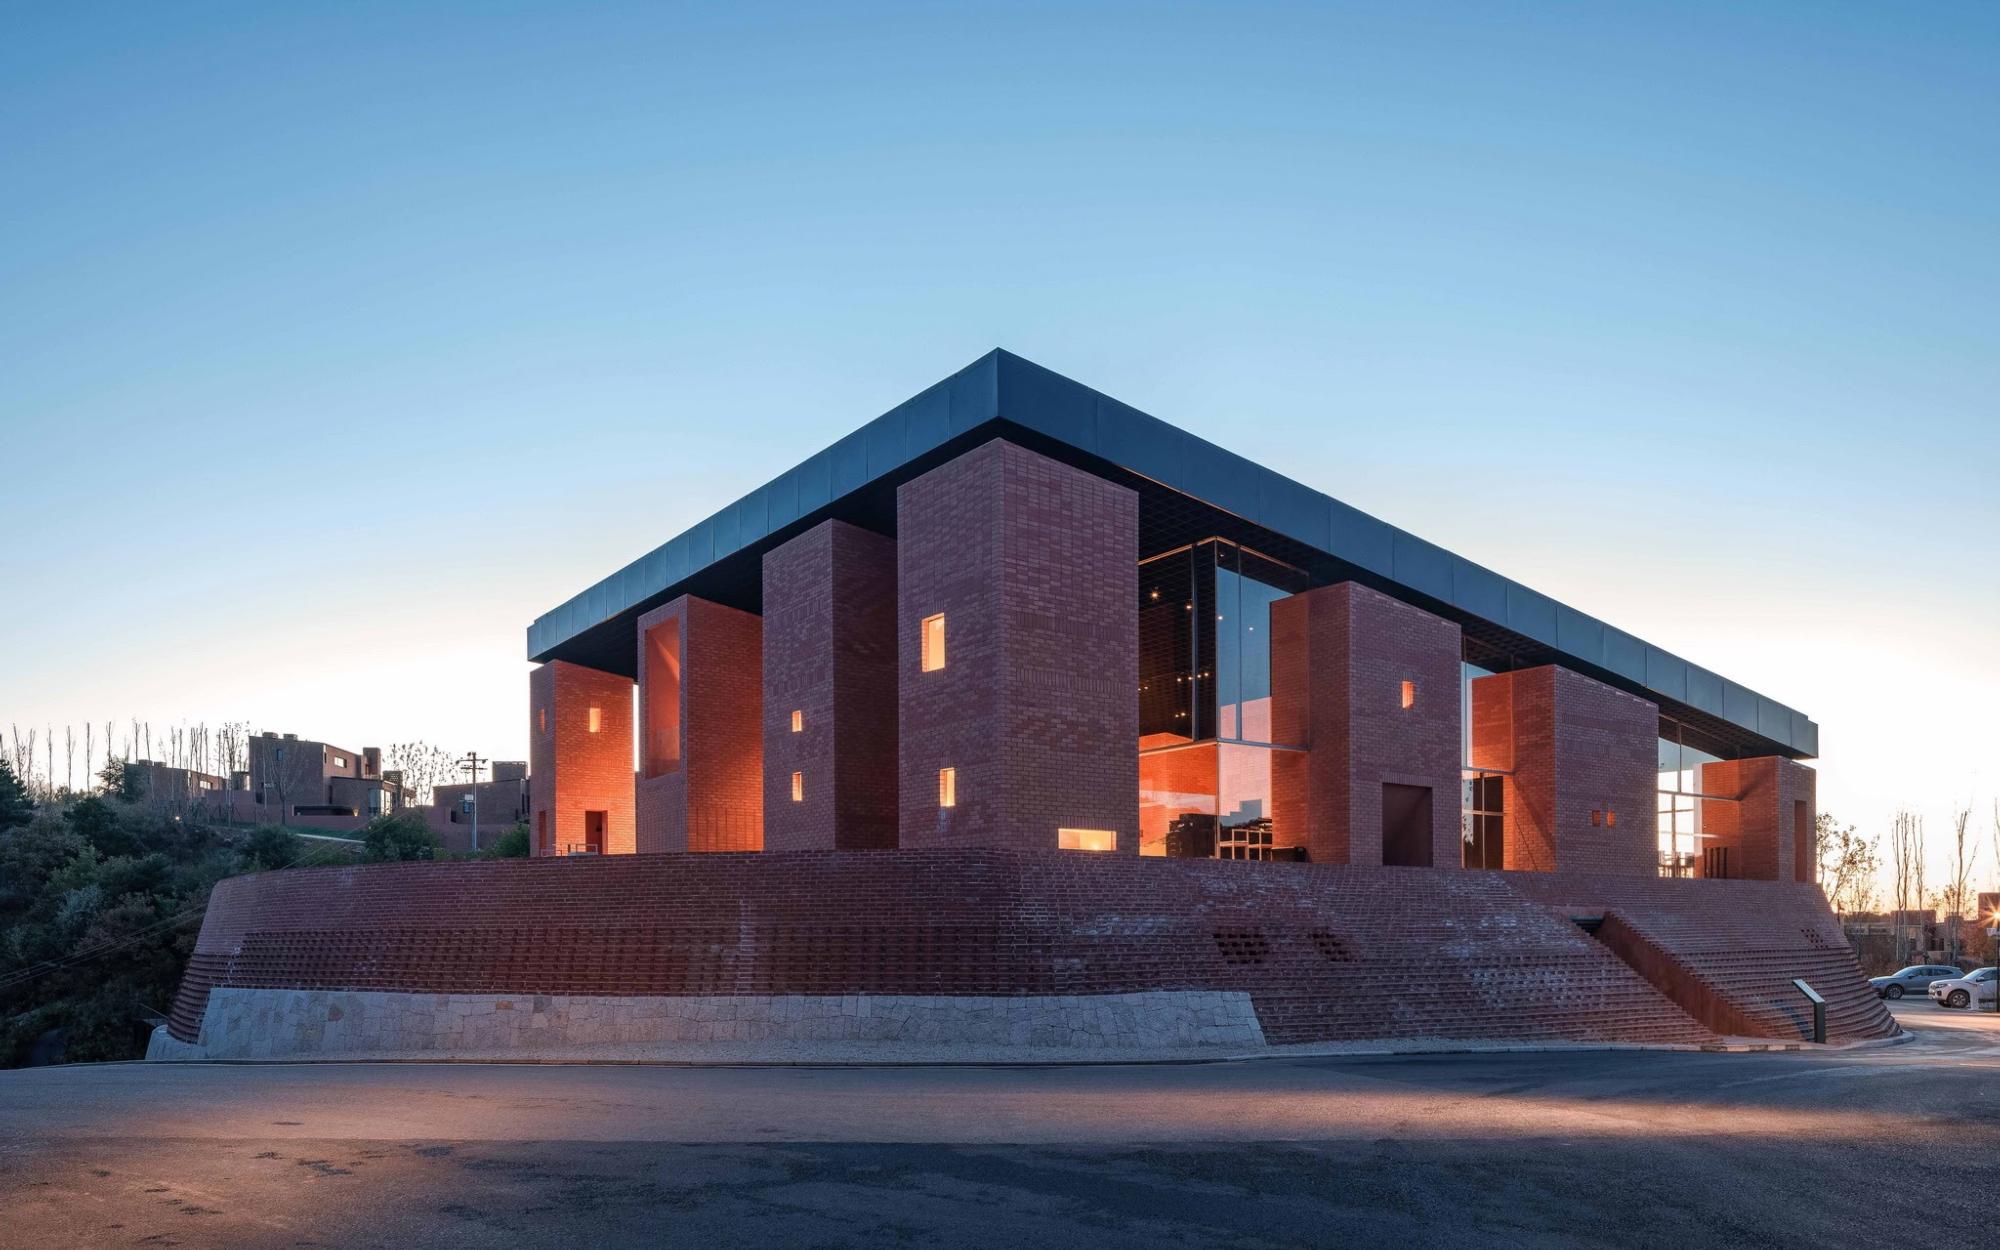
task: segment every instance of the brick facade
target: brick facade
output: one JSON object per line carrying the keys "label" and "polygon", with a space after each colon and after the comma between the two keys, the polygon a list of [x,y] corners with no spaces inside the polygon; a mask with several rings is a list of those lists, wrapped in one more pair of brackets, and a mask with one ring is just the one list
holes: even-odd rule
{"label": "brick facade", "polygon": [[602,819],[602,854],[631,854],[634,850],[634,784],[632,764],[632,682],[623,676],[555,660],[530,672],[531,844],[535,856],[559,855],[585,846],[597,837],[592,823]]}
{"label": "brick facade", "polygon": [[1471,684],[1472,726],[1470,764],[1511,773],[1504,781],[1504,868],[1519,871],[1575,871],[1652,876],[1657,872],[1658,709],[1654,704],[1558,666],[1549,665],[1477,678]]}
{"label": "brick facade", "polygon": [[[901,847],[1053,847],[1060,827],[1111,831],[1119,854],[1137,853],[1137,497],[1131,490],[996,439],[898,488],[897,597]],[[937,613],[945,616],[945,666],[928,672],[921,669],[922,622]],[[956,805],[941,806],[939,772],[954,769]]]}
{"label": "brick facade", "polygon": [[[1737,796],[1736,802],[1701,799],[1702,848],[1721,848],[1727,852],[1727,876],[1752,880],[1813,882],[1816,878],[1814,835],[1816,774],[1809,766],[1781,757],[1771,756],[1707,763],[1701,767],[1700,784],[1704,795]],[[1705,870],[1706,859],[1697,856],[1697,871]]]}
{"label": "brick facade", "polygon": [[682,596],[640,617],[637,627],[641,738],[637,804],[637,849],[642,852],[760,850],[763,844],[762,619],[756,615],[691,596]]}
{"label": "brick facade", "polygon": [[[1460,798],[1460,628],[1453,623],[1351,582],[1306,591],[1272,604],[1272,737],[1309,748],[1304,767],[1274,769],[1274,824],[1290,844],[1304,844],[1315,863],[1383,864],[1400,858],[1440,869],[1461,865]],[[1392,843],[1385,861],[1385,822],[1402,814],[1397,801],[1428,792],[1430,818],[1427,842],[1400,847]]]}
{"label": "brick facade", "polygon": [[896,549],[894,540],[838,521],[828,521],[766,554],[763,563],[764,849],[891,849],[897,845]]}

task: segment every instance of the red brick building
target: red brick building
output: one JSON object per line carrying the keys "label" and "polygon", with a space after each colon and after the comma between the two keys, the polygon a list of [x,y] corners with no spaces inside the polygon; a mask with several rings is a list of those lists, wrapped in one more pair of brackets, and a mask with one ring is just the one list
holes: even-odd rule
{"label": "red brick building", "polygon": [[[1618,989],[1646,1036],[1794,1028],[1789,976],[1813,974],[1856,1036],[1886,1030],[1812,880],[1814,723],[1788,707],[1029,362],[996,351],[535,620],[529,631],[530,819],[535,859],[591,855],[589,876],[562,877],[564,917],[583,917],[587,891],[609,891],[602,923],[644,975],[598,977],[604,959],[524,935],[520,969],[484,976],[494,993],[529,984],[627,994],[899,993],[918,984],[943,995],[1245,992],[1265,1038],[1352,1035],[1285,979],[1331,963],[1367,980],[1458,959],[1481,984],[1517,975]],[[503,878],[467,875],[450,897],[504,920]],[[1547,931],[1544,972],[1508,971],[1508,936]],[[1535,1035],[1528,1001],[1508,999],[1502,1033]],[[435,992],[438,974],[412,965],[402,989]],[[336,985],[344,974],[321,968],[300,984]],[[1081,968],[1075,983],[1046,977],[1047,966]],[[1619,1036],[1603,1018],[1574,1035]],[[684,901],[657,913],[663,881]],[[686,894],[700,880],[730,898]]]}

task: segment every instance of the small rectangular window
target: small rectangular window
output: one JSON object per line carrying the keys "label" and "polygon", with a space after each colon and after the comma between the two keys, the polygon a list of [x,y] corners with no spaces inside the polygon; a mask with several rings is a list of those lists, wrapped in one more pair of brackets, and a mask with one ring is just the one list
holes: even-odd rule
{"label": "small rectangular window", "polygon": [[591,706],[588,712],[588,731],[594,734],[600,732],[602,724],[602,712],[599,706]]}
{"label": "small rectangular window", "polygon": [[1415,696],[1415,686],[1413,681],[1406,680],[1401,683],[1401,706],[1406,709],[1413,707]]}
{"label": "small rectangular window", "polygon": [[1098,852],[1107,852],[1116,850],[1116,832],[1111,830],[1075,828],[1058,828],[1058,849]]}
{"label": "small rectangular window", "polygon": [[802,710],[793,710],[791,713],[790,722],[791,732],[797,733],[802,731],[802,723],[803,717]]}
{"label": "small rectangular window", "polygon": [[333,766],[337,768],[345,768],[348,764],[346,757],[335,754],[332,758]]}
{"label": "small rectangular window", "polygon": [[945,616],[940,613],[924,618],[922,622],[921,641],[921,670],[927,672],[941,670],[945,665]]}
{"label": "small rectangular window", "polygon": [[795,802],[801,802],[803,798],[803,773],[795,770],[791,775],[791,799]]}
{"label": "small rectangular window", "polygon": [[938,775],[939,787],[939,807],[944,808],[954,807],[956,802],[955,781],[955,768],[941,768]]}
{"label": "small rectangular window", "polygon": [[538,721],[538,732],[546,733],[548,728],[547,715],[546,707],[538,709],[537,715]]}

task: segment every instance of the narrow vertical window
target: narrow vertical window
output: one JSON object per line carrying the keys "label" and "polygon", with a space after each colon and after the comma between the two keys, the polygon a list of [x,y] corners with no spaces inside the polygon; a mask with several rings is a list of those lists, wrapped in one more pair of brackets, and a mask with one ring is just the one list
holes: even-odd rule
{"label": "narrow vertical window", "polygon": [[1415,699],[1415,685],[1413,681],[1406,680],[1401,683],[1401,706],[1406,709],[1413,707]]}
{"label": "narrow vertical window", "polygon": [[602,712],[599,706],[591,706],[588,712],[588,731],[594,734],[600,732],[602,724]]}
{"label": "narrow vertical window", "polygon": [[791,732],[797,733],[802,731],[802,726],[803,717],[802,710],[792,710],[790,718],[790,722]]}
{"label": "narrow vertical window", "polygon": [[942,613],[923,618],[921,633],[921,670],[927,672],[941,670],[945,665],[945,617]]}
{"label": "narrow vertical window", "polygon": [[548,715],[546,707],[538,709],[538,731],[544,733],[548,731]]}
{"label": "narrow vertical window", "polygon": [[955,767],[941,768],[938,775],[939,787],[939,807],[944,808],[954,807],[956,802],[955,779]]}
{"label": "narrow vertical window", "polygon": [[803,798],[803,773],[795,770],[791,775],[791,797],[793,802],[801,802]]}

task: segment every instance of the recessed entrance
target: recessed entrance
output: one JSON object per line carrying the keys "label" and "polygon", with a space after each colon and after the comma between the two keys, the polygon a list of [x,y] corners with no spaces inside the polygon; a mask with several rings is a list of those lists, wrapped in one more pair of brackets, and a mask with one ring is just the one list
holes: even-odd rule
{"label": "recessed entrance", "polygon": [[1384,783],[1382,804],[1383,864],[1391,866],[1432,867],[1432,792],[1430,787]]}
{"label": "recessed entrance", "polygon": [[604,854],[607,813],[601,810],[593,810],[584,812],[584,832],[585,836],[584,849],[588,854]]}

